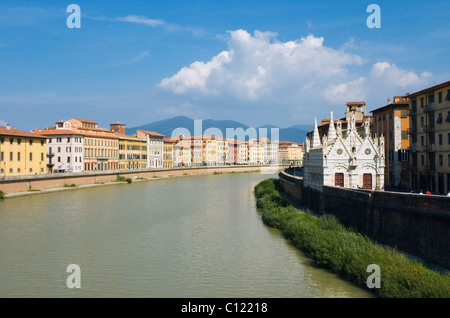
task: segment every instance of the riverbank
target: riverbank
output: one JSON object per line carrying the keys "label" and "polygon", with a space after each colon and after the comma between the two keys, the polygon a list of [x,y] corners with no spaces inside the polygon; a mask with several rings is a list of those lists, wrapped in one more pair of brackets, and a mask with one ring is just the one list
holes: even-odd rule
{"label": "riverbank", "polygon": [[421,264],[411,260],[402,254],[386,247],[382,247],[366,236],[344,227],[334,216],[328,214],[319,218],[293,207],[283,199],[283,193],[276,180],[270,179],[262,182],[255,187],[255,195],[257,199],[257,207],[261,209],[263,222],[272,227],[279,228],[287,239],[291,241],[293,245],[309,254],[317,264],[329,269],[350,281],[367,288],[367,280],[371,272],[367,273],[367,267],[372,264],[379,265],[381,273],[381,288],[371,289],[377,296],[397,298],[404,297],[431,298],[450,297],[450,274],[441,274],[426,268]]}
{"label": "riverbank", "polygon": [[20,178],[0,181],[0,200],[3,196],[4,199],[53,192],[65,191],[103,186],[107,186],[127,183],[126,179],[132,182],[152,181],[162,179],[192,176],[214,175],[240,173],[264,173],[265,169],[269,169],[269,167],[259,166],[227,166],[223,167],[210,167],[162,169],[147,169],[131,171],[123,171],[103,172],[79,174],[56,174],[45,176],[33,176],[29,178]]}

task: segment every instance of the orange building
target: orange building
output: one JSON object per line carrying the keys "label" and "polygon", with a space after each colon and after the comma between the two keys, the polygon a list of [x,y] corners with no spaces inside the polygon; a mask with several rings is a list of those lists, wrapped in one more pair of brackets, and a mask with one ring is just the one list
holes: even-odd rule
{"label": "orange building", "polygon": [[409,123],[409,101],[403,97],[395,96],[393,102],[372,111],[373,115],[373,133],[374,137],[379,137],[383,135],[385,138],[385,152],[386,156],[385,160],[385,187],[392,187],[409,188],[409,139],[408,135]]}

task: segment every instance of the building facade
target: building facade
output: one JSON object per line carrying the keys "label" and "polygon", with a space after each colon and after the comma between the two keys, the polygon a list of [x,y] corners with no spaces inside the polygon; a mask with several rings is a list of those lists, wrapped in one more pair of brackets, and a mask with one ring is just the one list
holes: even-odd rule
{"label": "building facade", "polygon": [[81,134],[71,130],[65,129],[62,127],[54,127],[57,129],[35,129],[33,132],[47,138],[47,164],[48,172],[52,173],[53,172],[80,172],[84,171],[84,136]]}
{"label": "building facade", "polygon": [[174,145],[176,144],[176,140],[174,140],[171,138],[164,138],[163,141],[164,141],[163,160],[163,167],[166,168],[170,168],[174,167],[174,158],[173,153]]}
{"label": "building facade", "polygon": [[259,144],[258,140],[254,139],[250,139],[248,142],[248,163],[253,165],[264,164],[264,155],[265,151],[263,146]]}
{"label": "building facade", "polygon": [[147,168],[162,168],[164,161],[164,135],[155,132],[149,131],[137,130],[137,138],[145,138],[147,141]]}
{"label": "building facade", "polygon": [[395,96],[393,102],[372,111],[373,117],[373,136],[378,137],[385,136],[385,187],[409,188],[409,139],[408,135],[409,125],[409,102],[405,97]]}
{"label": "building facade", "polygon": [[304,169],[304,185],[313,189],[321,191],[323,185],[343,187],[356,189],[359,188],[373,190],[384,188],[384,137],[372,138],[370,131],[370,125],[368,121],[364,123],[364,132],[362,136],[357,132],[355,116],[351,116],[347,129],[343,133],[341,122],[337,120],[336,127],[331,114],[328,132],[321,137],[319,133],[316,120],[313,132],[309,134],[305,144]]}
{"label": "building facade", "polygon": [[410,184],[411,188],[417,191],[422,190],[424,191],[429,190],[433,193],[438,194],[447,194],[450,190],[450,81],[442,83],[405,96],[409,99],[410,127],[410,150],[411,154],[410,163]]}
{"label": "building facade", "polygon": [[143,169],[147,167],[147,140],[144,138],[139,138],[135,135],[126,135],[126,125],[122,123],[118,122],[116,123],[110,124],[110,130],[114,132],[118,139],[119,143],[119,170],[128,170]]}
{"label": "building facade", "polygon": [[46,137],[40,135],[19,130],[8,125],[5,127],[0,127],[0,176],[4,177],[9,176],[38,175],[47,173],[47,167],[46,162],[47,152]]}

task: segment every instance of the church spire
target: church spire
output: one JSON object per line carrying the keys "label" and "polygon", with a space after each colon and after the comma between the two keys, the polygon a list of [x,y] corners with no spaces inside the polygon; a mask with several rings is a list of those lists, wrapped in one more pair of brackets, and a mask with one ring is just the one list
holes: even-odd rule
{"label": "church spire", "polygon": [[312,137],[311,144],[311,148],[316,148],[321,146],[320,136],[319,135],[317,123],[317,119],[315,117],[315,124]]}
{"label": "church spire", "polygon": [[336,130],[334,125],[333,116],[333,112],[331,112],[331,116],[329,126],[327,139],[331,141],[332,140],[336,139],[337,135]]}

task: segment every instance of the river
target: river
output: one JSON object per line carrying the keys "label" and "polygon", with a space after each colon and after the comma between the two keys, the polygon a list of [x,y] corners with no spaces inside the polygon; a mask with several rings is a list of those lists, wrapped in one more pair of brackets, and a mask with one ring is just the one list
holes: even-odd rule
{"label": "river", "polygon": [[[173,178],[28,196],[0,201],[0,297],[189,297],[261,298],[284,297],[289,298],[318,297],[372,297],[371,293],[350,283],[323,269],[317,268],[312,261],[288,242],[278,230],[265,226],[255,206],[253,189],[256,184],[271,175],[248,173]],[[69,274],[66,270],[69,264],[78,264],[81,270],[81,288],[68,289],[66,283]]]}

